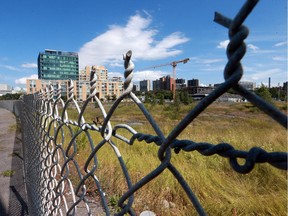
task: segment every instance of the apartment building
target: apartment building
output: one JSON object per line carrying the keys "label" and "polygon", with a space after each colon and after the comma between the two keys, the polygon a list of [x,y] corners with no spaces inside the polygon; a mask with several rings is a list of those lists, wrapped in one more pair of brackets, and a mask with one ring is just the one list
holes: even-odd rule
{"label": "apartment building", "polygon": [[104,67],[106,66],[86,66],[85,69],[80,71],[79,75],[79,79],[77,83],[77,90],[78,100],[82,101],[86,100],[90,93],[90,75],[93,70],[96,78],[96,83],[97,97],[101,99],[108,99],[112,97],[117,97],[121,95],[123,91],[123,82],[120,77],[115,77],[109,78],[108,75],[108,70]]}
{"label": "apartment building", "polygon": [[140,90],[141,91],[146,92],[151,90],[150,85],[150,80],[144,80],[139,82]]}
{"label": "apartment building", "polygon": [[[120,77],[108,78],[108,70],[103,66],[86,66],[85,69],[80,71],[77,80],[72,80],[74,87],[74,94],[76,99],[80,101],[85,101],[89,97],[90,93],[90,76],[92,69],[95,73],[96,77],[96,89],[98,98],[101,99],[106,100],[110,98],[117,97],[121,95],[123,91],[123,82]],[[48,87],[49,84],[53,84],[55,90],[60,83],[61,87],[62,95],[68,97],[68,85],[69,79],[63,80],[33,79],[27,79],[26,82],[27,94],[32,94],[40,91],[40,89],[44,89]]]}
{"label": "apartment building", "polygon": [[197,79],[191,79],[193,80],[188,80],[188,85],[186,86],[191,87],[198,87],[199,85],[199,80]]}
{"label": "apartment building", "polygon": [[164,76],[159,79],[155,80],[151,83],[153,83],[153,90],[168,90],[172,91],[175,85],[174,79],[172,77],[168,76]]}

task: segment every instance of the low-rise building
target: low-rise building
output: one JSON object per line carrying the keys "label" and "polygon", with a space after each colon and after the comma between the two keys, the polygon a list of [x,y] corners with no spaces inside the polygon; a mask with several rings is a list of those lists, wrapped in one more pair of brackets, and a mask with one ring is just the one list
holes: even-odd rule
{"label": "low-rise building", "polygon": [[185,79],[181,79],[177,78],[176,81],[176,89],[179,90],[184,88],[188,85],[186,85],[186,80]]}
{"label": "low-rise building", "polygon": [[244,98],[239,95],[235,94],[231,94],[226,92],[227,93],[225,93],[218,98],[217,99],[216,101],[221,102],[240,102],[247,101]]}
{"label": "low-rise building", "polygon": [[239,84],[243,86],[245,88],[250,91],[254,91],[256,87],[256,83],[255,82],[245,81],[239,81]]}

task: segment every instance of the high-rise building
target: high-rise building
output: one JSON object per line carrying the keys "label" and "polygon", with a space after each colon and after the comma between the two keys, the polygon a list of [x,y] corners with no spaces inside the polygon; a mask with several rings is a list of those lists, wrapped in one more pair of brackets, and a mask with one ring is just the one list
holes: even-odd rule
{"label": "high-rise building", "polygon": [[161,90],[160,89],[160,81],[161,80],[157,79],[152,81],[153,91]]}
{"label": "high-rise building", "polygon": [[193,80],[188,80],[188,87],[198,87],[199,85],[199,80],[197,79],[191,79]]}
{"label": "high-rise building", "polygon": [[173,78],[168,75],[168,76],[165,77],[165,90],[168,90],[173,91],[174,90],[175,82]]}
{"label": "high-rise building", "polygon": [[140,91],[146,91],[144,92],[149,91],[150,91],[150,80],[144,80],[139,82],[140,87]]}
{"label": "high-rise building", "polygon": [[67,52],[54,50],[50,50],[46,49],[45,52],[40,52],[38,56],[38,79],[55,80],[67,80],[69,79],[74,80],[78,80],[79,74],[79,63],[78,54],[74,52]]}
{"label": "high-rise building", "polygon": [[134,83],[133,88],[133,92],[138,91],[139,91],[139,85],[135,85]]}
{"label": "high-rise building", "polygon": [[153,81],[152,84],[153,84],[153,88],[154,92],[156,90],[167,90],[172,91],[173,89],[174,83],[175,83],[173,78],[169,76],[162,76],[164,77],[160,77],[158,81],[158,79]]}

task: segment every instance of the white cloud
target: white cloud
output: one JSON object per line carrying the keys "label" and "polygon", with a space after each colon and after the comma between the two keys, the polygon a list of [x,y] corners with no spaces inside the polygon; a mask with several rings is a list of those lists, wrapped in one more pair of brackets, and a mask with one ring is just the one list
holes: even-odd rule
{"label": "white cloud", "polygon": [[[158,70],[150,70],[146,69],[148,70],[138,71],[137,70],[133,72],[133,82],[138,82],[144,80],[155,80],[160,78],[164,76],[171,75],[171,71],[169,72]],[[109,78],[116,77],[121,77],[123,81],[125,80],[124,76],[122,73],[116,72],[109,72],[108,74]],[[152,86],[152,83],[151,84]]]}
{"label": "white cloud", "polygon": [[125,78],[122,76],[124,75],[118,72],[108,72],[108,77],[110,78],[114,77],[118,77]]}
{"label": "white cloud", "polygon": [[287,45],[287,41],[283,42],[280,42],[275,44],[274,47],[277,47]]}
{"label": "white cloud", "polygon": [[252,50],[255,51],[255,50],[259,50],[259,47],[256,46],[252,44],[248,44],[247,47]]}
{"label": "white cloud", "polygon": [[[166,72],[159,70],[151,71],[153,70],[147,70],[145,71],[139,71],[134,72],[133,81],[136,82],[144,80],[155,80],[160,78],[164,76],[166,76],[170,74],[171,76],[171,72]],[[152,86],[152,83],[151,84]]]}
{"label": "white cloud", "polygon": [[15,91],[20,91],[22,88],[18,86],[17,86],[15,87],[14,88]]}
{"label": "white cloud", "polygon": [[15,81],[16,84],[26,84],[26,79],[38,79],[38,75],[36,74],[34,74],[29,77],[25,77],[17,79]]}
{"label": "white cloud", "polygon": [[217,48],[226,49],[229,43],[229,40],[224,40],[226,41],[221,41],[217,46]]}
{"label": "white cloud", "polygon": [[203,87],[207,87],[207,85],[205,84],[200,83],[199,86]]}
{"label": "white cloud", "polygon": [[202,67],[198,70],[202,71],[213,72],[218,72],[223,73],[225,66],[226,65],[222,65],[216,66],[207,65],[204,67]]}
{"label": "white cloud", "polygon": [[0,67],[13,71],[20,71],[20,69],[10,65],[0,65]]}
{"label": "white cloud", "polygon": [[[230,41],[228,40],[224,40],[226,41],[221,41],[217,46],[217,48],[226,49]],[[256,46],[252,44],[248,44],[247,47],[252,50],[255,51],[255,50],[259,50],[259,47]]]}
{"label": "white cloud", "polygon": [[282,56],[275,56],[271,58],[274,60],[277,61],[287,61],[287,58]]}
{"label": "white cloud", "polygon": [[37,64],[35,63],[25,63],[21,65],[21,67],[26,68],[37,68]]}
{"label": "white cloud", "polygon": [[209,58],[201,56],[199,57],[190,57],[191,64],[193,64],[194,71],[198,71],[198,72],[202,71],[209,72],[223,72],[224,67],[227,62],[227,60],[223,58]]}
{"label": "white cloud", "polygon": [[263,70],[259,70],[261,71],[254,69],[256,70],[255,72],[251,72],[248,74],[244,74],[245,79],[249,80],[258,81],[264,80],[269,78],[270,77],[274,77],[278,75],[280,75],[284,72],[281,69],[277,68],[270,68],[272,69]]}
{"label": "white cloud", "polygon": [[255,49],[254,48],[253,53],[258,54],[269,54],[277,52],[274,50],[267,50],[259,49]]}
{"label": "white cloud", "polygon": [[21,69],[19,66],[19,68],[14,66],[4,64],[0,64],[0,67],[8,70],[15,71],[23,71],[22,67],[23,68],[37,68],[37,64],[33,63],[25,63],[21,65]]}
{"label": "white cloud", "polygon": [[149,28],[152,21],[151,16],[143,17],[139,14],[130,17],[126,25],[125,26],[115,25],[110,26],[108,30],[85,44],[79,49],[80,67],[82,68],[87,65],[116,65],[120,64],[123,65],[122,55],[129,50],[133,50],[133,60],[142,59],[151,60],[162,59],[180,54],[182,50],[176,48],[176,46],[187,42],[189,39],[179,32],[174,32],[160,40],[156,40],[155,37],[158,32],[156,29]]}

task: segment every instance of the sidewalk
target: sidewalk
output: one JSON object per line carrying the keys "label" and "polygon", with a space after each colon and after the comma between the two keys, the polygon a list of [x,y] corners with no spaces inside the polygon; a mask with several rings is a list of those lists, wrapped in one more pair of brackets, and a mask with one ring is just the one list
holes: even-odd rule
{"label": "sidewalk", "polygon": [[21,135],[17,128],[16,119],[13,113],[5,109],[0,108],[0,186],[1,190],[0,197],[0,216],[10,215],[9,216],[19,215],[23,216],[28,215],[28,210],[25,192],[25,188],[23,176],[23,167],[22,150]]}

